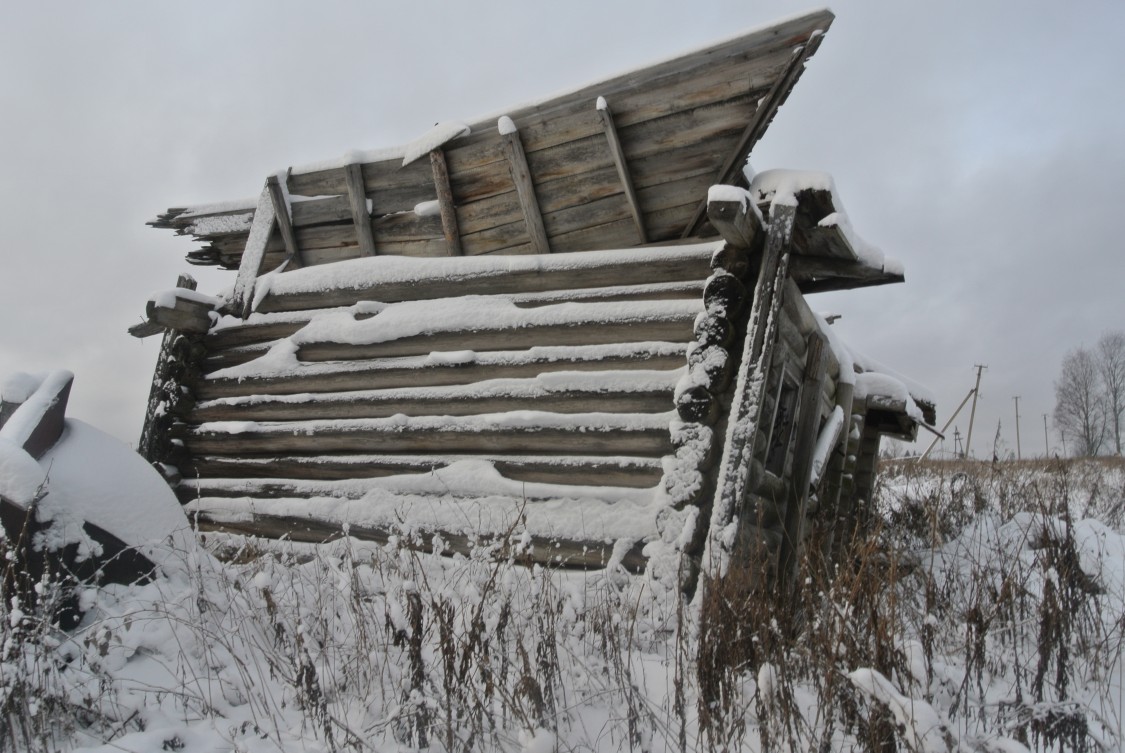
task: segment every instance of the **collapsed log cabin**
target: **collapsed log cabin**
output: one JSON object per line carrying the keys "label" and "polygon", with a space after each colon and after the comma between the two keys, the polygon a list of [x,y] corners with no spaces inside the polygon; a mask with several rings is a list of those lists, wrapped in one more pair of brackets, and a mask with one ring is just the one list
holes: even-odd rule
{"label": "collapsed log cabin", "polygon": [[238,270],[232,288],[218,296],[199,294],[190,279],[148,301],[146,322],[130,330],[140,336],[165,332],[140,449],[162,467],[201,528],[318,541],[344,534],[380,541],[399,536],[425,548],[459,552],[491,540],[517,541],[527,558],[569,566],[642,568],[663,553],[722,564],[752,541],[768,541],[775,572],[791,570],[810,522],[852,521],[869,496],[880,436],[914,437],[920,422],[934,423],[933,406],[922,390],[851,354],[805,300],[810,293],[902,282],[902,269],[854,235],[828,176],[776,170],[748,179],[746,160],[822,40],[833,16],[822,10],[476,124],[441,124],[405,148],[362,153],[269,176],[256,200],[170,210],[151,223],[200,240],[187,261]]}

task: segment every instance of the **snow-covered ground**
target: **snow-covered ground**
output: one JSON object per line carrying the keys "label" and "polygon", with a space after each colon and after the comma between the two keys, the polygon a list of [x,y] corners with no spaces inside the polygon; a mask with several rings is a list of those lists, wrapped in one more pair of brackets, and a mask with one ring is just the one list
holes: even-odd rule
{"label": "snow-covered ground", "polygon": [[1125,466],[1119,461],[1054,464],[911,464],[898,460],[883,472],[873,533],[837,569],[806,571],[797,600],[804,618],[792,629],[783,618],[715,623],[716,611],[677,599],[668,573],[559,572],[521,566],[526,541],[479,548],[471,558],[417,554],[408,547],[413,531],[383,547],[343,540],[319,547],[209,535],[204,549],[170,551],[160,577],[145,585],[115,586],[82,594],[89,613],[78,631],[64,635],[8,602],[0,632],[0,750],[196,751],[405,750],[606,751],[629,750],[866,750],[893,740],[901,751],[1120,750],[1125,708]]}

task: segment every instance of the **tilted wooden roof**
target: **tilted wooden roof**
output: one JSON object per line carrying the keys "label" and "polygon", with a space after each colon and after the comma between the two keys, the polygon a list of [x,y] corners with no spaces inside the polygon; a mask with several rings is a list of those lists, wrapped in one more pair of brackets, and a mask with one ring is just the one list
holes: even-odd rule
{"label": "tilted wooden roof", "polygon": [[[260,270],[273,269],[290,256],[294,266],[319,264],[371,254],[429,256],[576,251],[665,243],[681,238],[714,236],[705,214],[707,188],[716,182],[746,186],[741,167],[788,95],[834,16],[822,9],[680,57],[509,112],[506,120],[471,123],[468,136],[455,124],[443,124],[412,145],[288,171],[275,186],[275,205],[287,208],[269,240]],[[253,219],[255,202],[237,202],[207,207],[169,209],[150,224],[196,237],[204,246],[187,257],[192,263],[238,268]],[[285,238],[286,219],[294,232]]]}

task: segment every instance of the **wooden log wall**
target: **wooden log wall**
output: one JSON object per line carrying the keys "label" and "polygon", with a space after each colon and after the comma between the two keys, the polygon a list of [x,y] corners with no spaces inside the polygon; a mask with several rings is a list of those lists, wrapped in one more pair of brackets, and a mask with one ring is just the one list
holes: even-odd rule
{"label": "wooden log wall", "polygon": [[[522,276],[518,271],[493,279],[473,271],[471,259],[432,260],[432,286],[377,281],[319,298],[320,305],[352,302],[351,307],[301,308],[316,299],[282,292],[265,296],[259,313],[243,323],[230,316],[201,340],[206,353],[188,399],[171,408],[177,419],[170,436],[187,451],[177,494],[200,511],[203,527],[249,530],[258,518],[271,530],[289,515],[287,501],[311,496],[359,500],[367,490],[364,481],[407,473],[423,473],[464,460],[487,460],[504,477],[524,484],[559,484],[557,498],[598,496],[597,487],[655,491],[664,476],[666,459],[678,454],[685,432],[698,431],[715,421],[715,407],[731,377],[725,342],[696,323],[735,320],[746,304],[746,287],[723,268],[711,268],[721,242],[669,249],[671,259],[624,263],[634,252],[596,256],[581,254]],[[473,325],[469,309],[452,325],[418,325],[418,332],[370,343],[352,343],[335,328],[312,340],[301,333],[327,316],[372,326],[401,306],[447,311],[474,306],[502,306],[508,317]],[[577,565],[604,564],[614,542],[592,539],[564,542],[550,554]],[[320,536],[331,522],[291,520],[294,530]],[[232,503],[244,506],[238,525],[212,509],[229,511]],[[698,389],[676,393],[685,372],[695,375]],[[283,369],[271,365],[286,348],[291,360]]]}

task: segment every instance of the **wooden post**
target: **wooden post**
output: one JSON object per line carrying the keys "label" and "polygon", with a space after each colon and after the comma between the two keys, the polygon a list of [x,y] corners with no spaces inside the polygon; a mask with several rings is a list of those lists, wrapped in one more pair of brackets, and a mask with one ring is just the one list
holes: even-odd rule
{"label": "wooden post", "polygon": [[604,98],[599,97],[596,106],[597,111],[607,138],[609,148],[627,201],[637,229],[639,244],[645,244],[647,240],[643,217],[638,199],[628,166],[613,119],[612,113],[607,102]]}
{"label": "wooden post", "polygon": [[788,593],[796,576],[798,559],[802,541],[812,462],[820,419],[820,397],[827,369],[826,338],[820,331],[814,331],[808,336],[806,359],[798,414],[797,435],[794,451],[789,489],[782,530],[781,546],[778,558],[777,583],[782,594]]}
{"label": "wooden post", "polygon": [[371,217],[368,207],[361,165],[356,162],[345,166],[345,176],[348,192],[348,199],[360,251],[362,256],[371,256],[376,254],[374,239],[371,224]]}
{"label": "wooden post", "polygon": [[519,134],[511,120],[506,116],[501,118],[498,125],[510,172],[525,221],[529,238],[534,251],[541,254],[550,253],[549,244],[522,143]]}
{"label": "wooden post", "polygon": [[447,166],[443,151],[440,147],[430,151],[430,158],[437,199],[439,203],[443,232],[450,256],[463,256],[460,234]]}

